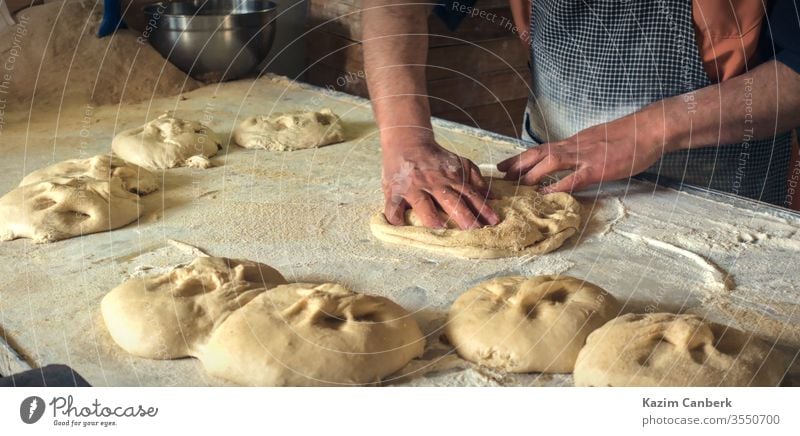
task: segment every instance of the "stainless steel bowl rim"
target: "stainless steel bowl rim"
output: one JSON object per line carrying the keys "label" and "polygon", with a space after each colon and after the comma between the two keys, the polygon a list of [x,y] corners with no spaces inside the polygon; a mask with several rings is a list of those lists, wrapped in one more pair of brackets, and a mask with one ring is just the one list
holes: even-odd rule
{"label": "stainless steel bowl rim", "polygon": [[157,12],[155,10],[168,4],[174,5],[185,4],[195,4],[198,2],[192,1],[164,2],[153,3],[143,6],[142,9],[145,15],[154,15],[174,17],[193,17],[197,18],[204,17],[219,19],[219,17],[237,16],[258,15],[277,10],[277,4],[271,1],[265,0],[256,0],[267,5],[264,9],[251,10],[243,12],[229,11],[231,12],[216,14],[204,14],[198,15],[196,13],[170,13],[165,11]]}
{"label": "stainless steel bowl rim", "polygon": [[[272,6],[262,10],[211,15],[207,14],[200,15],[190,14],[172,14],[158,11],[159,7],[166,3],[155,3],[144,7],[144,12],[148,21],[155,20],[151,25],[154,32],[165,31],[179,31],[186,32],[215,30],[219,31],[240,28],[261,28],[266,26],[275,19],[277,8],[273,2],[263,0],[262,3]],[[194,2],[181,2],[190,5]]]}
{"label": "stainless steel bowl rim", "polygon": [[[151,14],[144,14],[148,20],[145,35],[150,44],[163,56],[180,69],[193,77],[205,81],[231,80],[243,77],[253,71],[268,55],[275,37],[277,8],[264,8],[275,4],[267,0],[214,0],[213,4],[202,6],[203,0],[188,2],[149,5]],[[228,10],[235,13],[225,15],[207,15]],[[167,12],[188,13],[192,14],[175,15]],[[255,12],[244,13],[248,8]]]}

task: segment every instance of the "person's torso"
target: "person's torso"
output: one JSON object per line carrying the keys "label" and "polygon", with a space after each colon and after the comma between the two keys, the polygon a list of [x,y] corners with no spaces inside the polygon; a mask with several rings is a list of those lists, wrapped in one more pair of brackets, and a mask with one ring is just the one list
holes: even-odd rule
{"label": "person's torso", "polygon": [[[752,55],[751,47],[743,47],[739,57],[728,54],[723,63],[707,59],[710,55],[701,48],[707,42],[713,43],[718,27],[706,16],[709,11],[688,0],[637,1],[633,0],[533,0],[531,14],[531,92],[525,122],[526,132],[538,143],[562,140],[584,129],[625,116],[659,100],[693,91],[711,85],[717,77],[726,78],[744,72]],[[650,171],[662,177],[708,188],[730,192],[775,203],[783,200],[791,139],[789,135],[781,135],[774,140],[754,141],[744,133],[741,144],[717,147],[713,144],[666,155]],[[685,98],[686,110],[693,110],[691,98]],[[695,24],[698,18],[706,25],[702,28]],[[713,77],[707,72],[714,66]]]}

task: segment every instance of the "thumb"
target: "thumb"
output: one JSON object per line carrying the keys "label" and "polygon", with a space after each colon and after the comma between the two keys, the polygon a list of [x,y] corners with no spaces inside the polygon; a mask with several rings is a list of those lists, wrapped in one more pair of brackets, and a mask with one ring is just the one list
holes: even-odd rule
{"label": "thumb", "polygon": [[405,225],[405,212],[409,205],[405,200],[399,197],[391,197],[385,202],[384,215],[389,223],[396,226],[401,226]]}
{"label": "thumb", "polygon": [[559,192],[569,192],[580,189],[590,184],[596,182],[589,179],[586,170],[577,170],[557,182],[542,188],[540,192],[544,194]]}

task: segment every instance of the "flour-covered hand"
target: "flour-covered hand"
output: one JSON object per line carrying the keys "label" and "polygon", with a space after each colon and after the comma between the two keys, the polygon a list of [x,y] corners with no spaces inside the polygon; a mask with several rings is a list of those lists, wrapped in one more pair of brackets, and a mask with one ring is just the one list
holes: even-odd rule
{"label": "flour-covered hand", "polygon": [[384,147],[382,183],[385,200],[384,216],[392,225],[405,225],[405,210],[412,209],[426,227],[437,228],[445,228],[446,220],[438,213],[437,204],[461,230],[479,228],[485,225],[496,225],[500,219],[487,203],[489,196],[489,190],[476,165],[469,160],[446,150],[433,141],[420,144],[403,144],[402,146]]}

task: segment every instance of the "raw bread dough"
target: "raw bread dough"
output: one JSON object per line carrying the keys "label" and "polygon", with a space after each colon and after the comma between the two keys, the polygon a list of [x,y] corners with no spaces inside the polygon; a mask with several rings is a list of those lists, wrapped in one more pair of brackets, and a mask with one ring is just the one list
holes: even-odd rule
{"label": "raw bread dough", "polygon": [[149,277],[130,279],[111,291],[102,300],[101,309],[106,325],[113,338],[123,349],[137,356],[155,359],[172,359],[201,354],[210,333],[234,312],[268,289],[287,282],[280,273],[267,265],[254,262],[223,258],[199,257],[188,265],[178,267],[165,274]]}
{"label": "raw bread dough", "polygon": [[113,339],[125,350],[138,356],[159,359],[171,359],[189,356],[199,358],[210,374],[244,385],[290,386],[374,383],[405,366],[410,360],[422,354],[424,340],[416,323],[404,309],[385,298],[353,293],[336,284],[286,284],[280,273],[265,265],[221,258],[198,258],[189,265],[160,276],[129,280],[113,290],[103,300],[101,306],[103,317]]}
{"label": "raw bread dough", "polygon": [[24,237],[32,238],[36,243],[54,241],[87,234],[114,229],[126,225],[140,216],[137,194],[146,194],[158,189],[157,180],[149,171],[110,155],[98,155],[91,158],[67,160],[36,170],[24,177],[19,186],[0,199],[0,241]]}
{"label": "raw bread dough", "polygon": [[184,166],[192,168],[206,169],[212,167],[211,163],[208,158],[202,155],[196,155],[190,157],[185,160]]}
{"label": "raw bread dough", "polygon": [[234,139],[237,144],[246,148],[260,148],[275,151],[287,151],[314,148],[344,141],[343,128],[339,117],[327,108],[318,112],[308,111],[309,112],[299,111],[247,118],[234,130]]}
{"label": "raw bread dough", "polygon": [[82,235],[109,230],[124,226],[139,217],[138,196],[123,189],[121,178],[112,178],[109,182],[88,177],[75,178],[55,178],[18,187],[0,198],[0,240],[9,240],[22,237],[31,238],[35,243],[50,242]]}
{"label": "raw bread dough", "polygon": [[387,376],[401,369],[413,359],[422,355],[425,341],[417,324],[406,310],[386,298],[354,293],[337,284],[314,284],[295,283],[277,287],[262,294],[234,314],[212,334],[203,361],[209,373],[246,385],[295,386],[324,385],[360,385],[377,383]]}
{"label": "raw bread dough", "polygon": [[149,169],[164,169],[190,165],[194,167],[207,168],[211,166],[208,158],[214,156],[221,148],[221,143],[216,134],[208,127],[198,122],[176,118],[166,113],[142,126],[121,132],[112,140],[112,149],[116,155],[127,161]]}
{"label": "raw bread dough", "polygon": [[385,242],[410,246],[467,258],[495,258],[547,253],[560,247],[564,241],[577,232],[580,221],[580,204],[568,193],[539,194],[536,188],[498,179],[488,179],[495,198],[487,202],[499,216],[501,220],[499,224],[472,230],[460,230],[449,220],[446,229],[432,229],[424,227],[412,209],[406,213],[407,226],[392,226],[381,212],[375,214],[370,221],[371,230],[376,237]]}
{"label": "raw bread dough", "polygon": [[459,355],[466,359],[479,364],[512,372],[572,372],[575,361],[589,334],[617,315],[620,308],[615,298],[599,287],[588,282],[567,276],[544,276],[530,277],[513,276],[497,278],[480,284],[460,296],[451,307],[445,331],[449,340],[456,348]]}
{"label": "raw bread dough", "polygon": [[678,315],[666,313],[645,314],[629,314],[616,318],[591,334],[579,355],[574,369],[574,382],[578,386],[779,386],[788,364],[776,349],[751,335],[735,329],[706,321],[696,315]]}
{"label": "raw bread dough", "polygon": [[150,193],[158,189],[158,183],[154,175],[145,169],[108,154],[103,154],[85,159],[72,159],[57,163],[34,171],[24,177],[19,186],[32,184],[55,178],[74,178],[83,176],[99,180],[107,181],[113,179],[120,179],[122,188],[130,192],[142,195]]}

